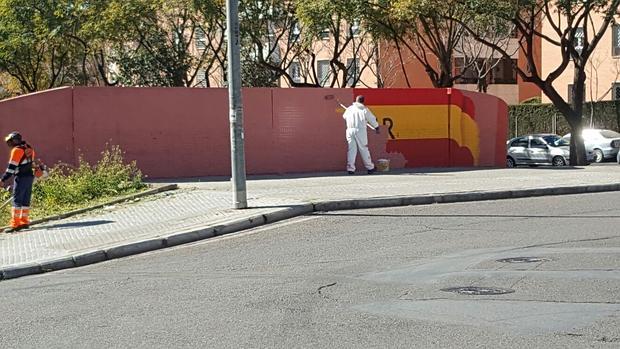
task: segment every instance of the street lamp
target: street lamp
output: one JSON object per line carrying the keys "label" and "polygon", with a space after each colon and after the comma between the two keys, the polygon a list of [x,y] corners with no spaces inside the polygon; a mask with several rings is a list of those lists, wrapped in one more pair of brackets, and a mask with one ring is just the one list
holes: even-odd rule
{"label": "street lamp", "polygon": [[238,0],[226,0],[227,16],[228,69],[229,95],[229,111],[231,150],[231,161],[234,208],[239,209],[247,208],[246,177],[244,146],[243,113],[241,89],[240,54],[240,43],[238,9]]}

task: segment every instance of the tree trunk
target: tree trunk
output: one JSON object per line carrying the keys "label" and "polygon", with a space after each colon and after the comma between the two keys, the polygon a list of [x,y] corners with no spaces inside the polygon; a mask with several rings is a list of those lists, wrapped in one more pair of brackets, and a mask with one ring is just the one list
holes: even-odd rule
{"label": "tree trunk", "polygon": [[588,164],[586,156],[586,152],[583,138],[582,134],[583,128],[583,120],[580,114],[578,114],[573,111],[574,114],[570,117],[566,117],[571,127],[570,150],[570,165],[575,166],[583,166]]}
{"label": "tree trunk", "polygon": [[572,165],[583,166],[588,164],[582,132],[583,128],[583,111],[585,96],[585,86],[586,76],[585,69],[579,67],[575,64],[575,71],[573,87],[573,99],[572,104],[573,108],[567,117],[568,122],[571,127],[571,140],[570,163]]}
{"label": "tree trunk", "polygon": [[487,93],[488,91],[488,85],[487,81],[486,76],[484,77],[478,77],[478,82],[477,84],[478,92],[483,93]]}
{"label": "tree trunk", "polygon": [[574,94],[576,90],[573,91],[574,100],[572,106],[565,101],[552,86],[550,82],[546,82],[545,84],[540,86],[540,87],[543,92],[557,108],[571,127],[570,156],[570,166],[583,166],[588,165],[585,148],[582,135],[583,125],[582,113],[583,107],[583,100],[577,99],[583,97],[583,81],[580,86],[581,92],[579,95]]}

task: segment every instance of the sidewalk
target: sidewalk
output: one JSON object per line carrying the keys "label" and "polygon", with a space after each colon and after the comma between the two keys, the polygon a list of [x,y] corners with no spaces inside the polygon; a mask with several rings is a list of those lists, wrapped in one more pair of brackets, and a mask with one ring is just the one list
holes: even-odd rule
{"label": "sidewalk", "polygon": [[117,205],[78,216],[35,226],[30,230],[15,234],[0,234],[0,270],[4,279],[93,263],[228,233],[316,211],[365,207],[375,207],[453,201],[467,201],[486,199],[601,191],[620,190],[620,167],[616,164],[578,168],[534,168],[467,170],[419,170],[368,176],[364,175],[318,174],[314,175],[260,178],[248,180],[248,201],[251,208],[246,210],[231,210],[231,184],[227,181],[179,181],[179,190],[162,193],[132,203]]}

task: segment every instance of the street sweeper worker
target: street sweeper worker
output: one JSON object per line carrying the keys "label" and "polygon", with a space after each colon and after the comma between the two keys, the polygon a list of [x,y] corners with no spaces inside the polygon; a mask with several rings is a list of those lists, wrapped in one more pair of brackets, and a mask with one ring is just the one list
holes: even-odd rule
{"label": "street sweeper worker", "polygon": [[367,126],[372,128],[379,134],[379,125],[374,114],[364,105],[365,97],[361,95],[356,97],[356,101],[344,111],[343,117],[346,122],[346,139],[348,144],[347,165],[347,170],[348,174],[354,174],[356,169],[355,164],[358,150],[369,175],[373,173],[377,170],[372,161],[368,147]]}
{"label": "street sweeper worker", "polygon": [[13,231],[28,228],[30,223],[29,217],[30,211],[30,204],[35,175],[34,165],[35,157],[35,152],[33,148],[23,140],[20,132],[12,132],[5,137],[5,141],[11,150],[8,166],[0,181],[0,185],[4,186],[5,182],[14,176],[14,183],[12,197],[12,206],[10,226]]}

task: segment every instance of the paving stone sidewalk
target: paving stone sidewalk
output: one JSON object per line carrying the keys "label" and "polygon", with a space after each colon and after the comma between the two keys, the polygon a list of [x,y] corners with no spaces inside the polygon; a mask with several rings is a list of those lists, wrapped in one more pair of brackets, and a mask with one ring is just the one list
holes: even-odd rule
{"label": "paving stone sidewalk", "polygon": [[78,216],[35,226],[30,230],[15,234],[0,234],[0,269],[36,263],[126,244],[142,240],[165,236],[178,232],[225,224],[249,217],[277,212],[296,205],[329,201],[459,193],[596,185],[620,184],[620,166],[612,163],[601,166],[591,166],[583,168],[536,168],[465,170],[425,170],[407,171],[369,176],[363,175],[320,174],[280,177],[262,177],[248,180],[248,201],[251,208],[246,210],[234,210],[230,208],[232,196],[229,182],[204,179],[178,180],[179,190],[162,193],[131,203],[117,205]]}

